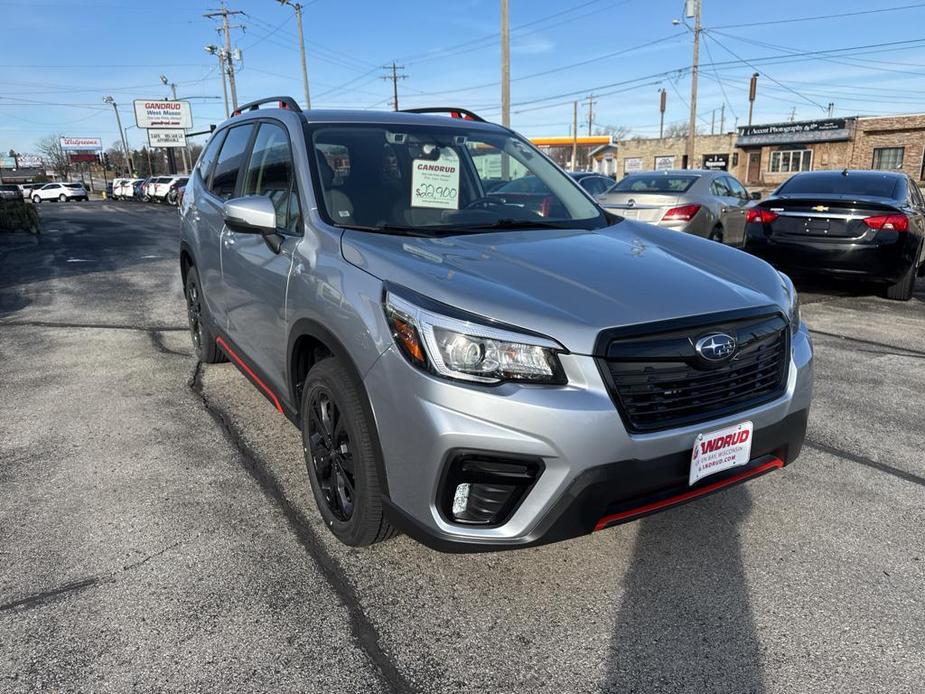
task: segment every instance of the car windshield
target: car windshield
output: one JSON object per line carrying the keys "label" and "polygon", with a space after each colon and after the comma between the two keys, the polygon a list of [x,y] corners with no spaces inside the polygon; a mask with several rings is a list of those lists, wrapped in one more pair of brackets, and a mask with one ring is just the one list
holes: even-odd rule
{"label": "car windshield", "polygon": [[669,175],[654,173],[652,174],[627,176],[611,188],[608,192],[667,193],[682,193],[687,191],[699,177],[690,175]]}
{"label": "car windshield", "polygon": [[316,185],[323,191],[318,202],[330,224],[383,232],[460,233],[490,229],[541,228],[600,228],[609,224],[601,211],[574,182],[529,143],[507,132],[457,126],[346,124],[315,126],[309,134]]}
{"label": "car windshield", "polygon": [[832,194],[837,195],[857,195],[889,198],[894,199],[897,194],[899,178],[893,175],[872,173],[850,172],[845,176],[840,172],[793,176],[778,189],[777,193],[789,195],[794,194],[799,195],[803,194],[818,195]]}

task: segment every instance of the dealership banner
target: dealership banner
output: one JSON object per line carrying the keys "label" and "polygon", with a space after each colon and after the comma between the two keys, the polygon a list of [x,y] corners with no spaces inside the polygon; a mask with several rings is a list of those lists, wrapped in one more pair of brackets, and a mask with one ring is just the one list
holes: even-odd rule
{"label": "dealership banner", "polygon": [[101,151],[103,147],[101,138],[95,137],[66,137],[62,136],[60,139],[61,148],[67,151]]}
{"label": "dealership banner", "polygon": [[192,129],[192,119],[190,102],[180,101],[134,100],[134,107],[135,117],[137,127],[145,129],[155,128],[162,129]]}
{"label": "dealership banner", "polygon": [[184,131],[173,129],[147,129],[149,147],[177,148],[181,148],[186,146],[186,137]]}
{"label": "dealership banner", "polygon": [[19,154],[17,157],[19,168],[42,168],[44,164],[42,159],[40,156],[32,154]]}

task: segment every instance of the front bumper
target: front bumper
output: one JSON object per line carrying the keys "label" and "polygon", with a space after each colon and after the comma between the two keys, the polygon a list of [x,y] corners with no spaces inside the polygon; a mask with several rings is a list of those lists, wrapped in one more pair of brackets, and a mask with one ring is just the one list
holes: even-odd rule
{"label": "front bumper", "polygon": [[[786,392],[772,402],[706,423],[649,434],[628,435],[592,357],[566,354],[561,358],[570,383],[561,387],[502,385],[489,388],[440,379],[412,368],[394,348],[387,350],[364,378],[376,421],[383,455],[387,490],[386,509],[393,524],[423,543],[444,551],[482,551],[542,544],[580,535],[610,524],[607,518],[620,516],[614,523],[636,517],[623,512],[655,504],[657,508],[673,504],[665,501],[689,490],[706,486],[757,468],[776,458],[786,465],[795,459],[802,445],[812,390],[812,348],[805,325],[794,339]],[[543,472],[506,522],[493,528],[451,523],[439,509],[442,476],[451,458],[461,449],[532,457],[542,461]],[[693,488],[686,487],[691,448],[697,434],[748,419],[754,423],[753,461],[747,466],[706,478]]]}
{"label": "front bumper", "polygon": [[893,283],[899,280],[916,260],[917,240],[915,234],[881,230],[871,241],[855,242],[850,240],[786,238],[779,239],[765,235],[760,225],[749,224],[746,229],[744,250],[765,260],[777,268],[792,274],[828,274],[844,277]]}

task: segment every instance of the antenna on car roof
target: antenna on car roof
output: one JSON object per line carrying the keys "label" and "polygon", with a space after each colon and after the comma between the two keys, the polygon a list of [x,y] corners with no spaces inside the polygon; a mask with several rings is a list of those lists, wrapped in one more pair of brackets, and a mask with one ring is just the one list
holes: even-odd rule
{"label": "antenna on car roof", "polygon": [[848,174],[848,168],[844,168],[841,173],[842,173],[843,176],[847,176]]}

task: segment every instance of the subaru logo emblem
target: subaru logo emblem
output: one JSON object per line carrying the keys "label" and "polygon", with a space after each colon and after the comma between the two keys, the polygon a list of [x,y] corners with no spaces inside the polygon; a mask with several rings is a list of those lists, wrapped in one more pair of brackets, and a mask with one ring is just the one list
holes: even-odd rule
{"label": "subaru logo emblem", "polygon": [[712,333],[701,338],[696,342],[695,347],[696,352],[705,360],[711,362],[718,362],[731,358],[735,352],[736,348],[736,338],[725,333]]}
{"label": "subaru logo emblem", "polygon": [[627,207],[634,207],[636,203],[635,199],[632,199],[632,198],[627,201]]}

